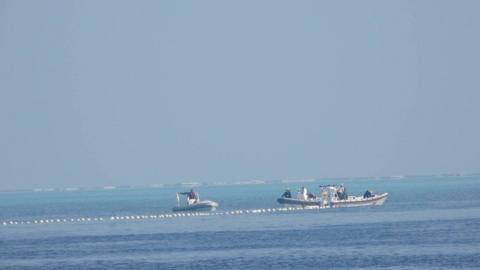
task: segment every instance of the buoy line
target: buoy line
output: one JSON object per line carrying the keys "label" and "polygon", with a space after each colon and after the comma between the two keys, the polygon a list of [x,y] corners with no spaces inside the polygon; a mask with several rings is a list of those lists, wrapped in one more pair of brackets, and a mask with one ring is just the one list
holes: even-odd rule
{"label": "buoy line", "polygon": [[208,212],[189,212],[177,213],[173,212],[169,213],[137,215],[117,215],[98,217],[87,217],[65,218],[47,218],[31,220],[13,220],[1,221],[0,223],[3,227],[7,226],[24,225],[34,225],[57,224],[76,224],[89,223],[112,222],[129,221],[152,220],[158,220],[178,218],[189,217],[202,217],[211,216],[234,215],[259,214],[270,214],[282,212],[286,212],[310,210],[316,210],[330,207],[326,207],[310,206],[311,207],[300,208],[294,207],[272,208],[249,209],[243,210],[218,211]]}

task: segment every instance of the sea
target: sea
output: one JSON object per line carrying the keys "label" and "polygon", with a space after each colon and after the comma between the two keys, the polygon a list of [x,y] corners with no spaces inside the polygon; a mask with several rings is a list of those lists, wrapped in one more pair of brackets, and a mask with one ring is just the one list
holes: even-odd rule
{"label": "sea", "polygon": [[[189,190],[188,185],[168,185],[160,187],[113,187],[93,189],[48,190],[0,192],[0,269],[309,269],[480,269],[480,175],[441,175],[437,176],[400,176],[392,177],[259,182],[231,184],[203,184],[194,187],[202,199],[217,201],[221,206],[213,213],[175,215],[170,211],[176,203],[176,192]],[[367,189],[390,193],[384,205],[352,208],[306,209],[284,208],[275,201],[287,187],[293,191],[305,185],[311,193],[318,193],[319,184],[344,184],[350,194],[362,195]]]}

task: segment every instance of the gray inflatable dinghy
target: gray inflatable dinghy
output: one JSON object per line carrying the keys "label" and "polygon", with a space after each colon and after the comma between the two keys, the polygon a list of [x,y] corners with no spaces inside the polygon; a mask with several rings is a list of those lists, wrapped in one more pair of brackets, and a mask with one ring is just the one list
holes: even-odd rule
{"label": "gray inflatable dinghy", "polygon": [[[184,211],[214,211],[219,205],[217,202],[206,200],[203,201],[199,199],[199,197],[198,193],[193,191],[193,189],[189,192],[183,192],[177,193],[177,203],[176,207],[175,207],[171,210],[175,212]],[[185,205],[180,205],[180,202],[179,195],[186,195],[187,197],[187,204]]]}

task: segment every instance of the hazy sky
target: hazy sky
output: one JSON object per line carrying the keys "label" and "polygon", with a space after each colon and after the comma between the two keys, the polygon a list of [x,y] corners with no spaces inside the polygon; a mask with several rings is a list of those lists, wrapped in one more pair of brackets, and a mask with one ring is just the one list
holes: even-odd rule
{"label": "hazy sky", "polygon": [[168,183],[191,181],[235,181],[257,179],[288,179],[342,176],[370,176],[480,171],[480,1],[161,1],[0,1],[0,189]]}

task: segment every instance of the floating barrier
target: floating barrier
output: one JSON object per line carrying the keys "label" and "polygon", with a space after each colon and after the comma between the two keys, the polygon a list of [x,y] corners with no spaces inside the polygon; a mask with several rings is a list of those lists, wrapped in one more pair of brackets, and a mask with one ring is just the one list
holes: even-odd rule
{"label": "floating barrier", "polygon": [[136,215],[114,215],[107,217],[88,217],[66,218],[45,219],[27,220],[14,220],[0,221],[0,223],[3,227],[7,227],[19,225],[40,225],[51,224],[68,223],[72,224],[81,223],[117,222],[136,221],[158,219],[189,218],[203,216],[241,215],[258,214],[273,214],[279,212],[304,211],[309,210],[316,210],[329,207],[317,207],[296,208],[294,207],[266,208],[256,209],[234,210],[210,212],[204,212],[170,213]]}

